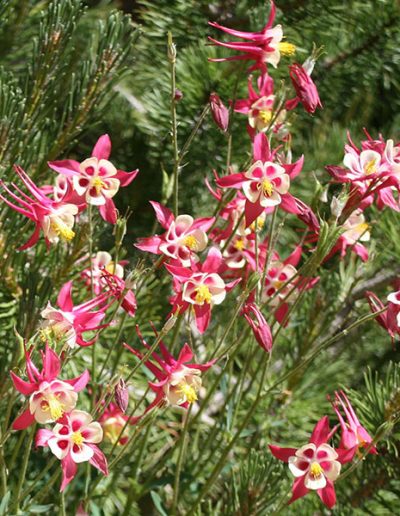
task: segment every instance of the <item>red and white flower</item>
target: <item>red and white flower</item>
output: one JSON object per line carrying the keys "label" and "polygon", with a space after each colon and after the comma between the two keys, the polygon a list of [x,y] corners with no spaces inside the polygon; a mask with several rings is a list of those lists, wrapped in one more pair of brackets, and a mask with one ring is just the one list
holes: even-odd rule
{"label": "red and white flower", "polygon": [[60,491],[63,491],[68,484],[74,477],[77,471],[77,464],[85,462],[89,462],[106,476],[108,472],[107,462],[105,456],[97,446],[103,439],[103,431],[101,426],[98,422],[94,422],[91,415],[81,410],[75,410],[64,415],[54,427],[53,430],[42,429],[38,431],[36,438],[36,446],[48,446],[54,455],[60,460],[63,473],[63,477]]}

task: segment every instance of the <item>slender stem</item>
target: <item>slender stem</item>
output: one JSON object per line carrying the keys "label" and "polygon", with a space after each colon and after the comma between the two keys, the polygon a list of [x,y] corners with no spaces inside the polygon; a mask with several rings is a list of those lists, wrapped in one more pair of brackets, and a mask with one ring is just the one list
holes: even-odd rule
{"label": "slender stem", "polygon": [[31,429],[27,444],[23,458],[21,468],[19,472],[19,477],[16,492],[14,497],[15,501],[15,512],[18,513],[19,511],[19,505],[20,495],[25,478],[33,441],[36,429],[36,424],[34,424]]}
{"label": "slender stem", "polygon": [[171,87],[170,98],[171,120],[172,127],[171,132],[173,151],[174,166],[173,167],[173,178],[174,182],[173,193],[173,204],[175,217],[178,217],[178,186],[179,164],[180,160],[178,146],[177,124],[176,105],[176,100],[175,96],[176,90],[176,48],[173,42],[172,33],[168,31],[168,57],[170,64],[170,80]]}
{"label": "slender stem", "polygon": [[177,505],[179,496],[180,482],[180,476],[185,453],[187,441],[187,436],[188,424],[192,407],[192,404],[190,404],[189,409],[185,412],[182,433],[180,444],[178,457],[175,474],[174,488],[173,497],[173,501],[171,510],[171,514],[174,515],[177,513]]}

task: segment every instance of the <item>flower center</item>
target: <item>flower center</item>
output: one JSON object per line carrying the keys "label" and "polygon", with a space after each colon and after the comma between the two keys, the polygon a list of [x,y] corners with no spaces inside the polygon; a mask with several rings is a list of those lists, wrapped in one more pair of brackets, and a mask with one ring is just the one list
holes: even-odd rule
{"label": "flower center", "polygon": [[290,56],[294,55],[296,51],[296,47],[294,44],[287,42],[281,42],[278,44],[278,48],[281,54],[285,56]]}
{"label": "flower center", "polygon": [[239,240],[238,238],[234,244],[234,248],[239,251],[243,251],[245,247],[245,244],[243,239],[239,238]]}
{"label": "flower center", "polygon": [[53,217],[51,220],[50,224],[51,228],[56,234],[58,236],[64,240],[69,241],[73,239],[75,235],[75,232],[70,228],[58,217]]}
{"label": "flower center", "polygon": [[71,439],[74,444],[80,447],[84,442],[84,438],[81,433],[80,431],[76,431],[71,435]]}
{"label": "flower center", "polygon": [[51,418],[56,421],[63,416],[64,410],[65,405],[59,400],[59,395],[50,394],[44,398],[41,404],[41,409],[46,412],[49,411]]}
{"label": "flower center", "polygon": [[377,168],[376,163],[377,165],[377,160],[375,159],[371,159],[370,161],[365,164],[364,169],[365,174],[368,175],[373,174],[377,172]]}
{"label": "flower center", "polygon": [[310,467],[310,475],[315,479],[320,477],[323,472],[323,469],[318,462],[313,462]]}
{"label": "flower center", "polygon": [[272,117],[272,111],[268,110],[260,110],[259,113],[259,117],[264,124],[268,124],[271,121]]}
{"label": "flower center", "polygon": [[198,242],[196,238],[192,235],[189,235],[185,237],[183,241],[184,246],[188,247],[191,250],[196,250],[198,247]]}
{"label": "flower center", "polygon": [[212,299],[212,295],[209,289],[206,285],[199,285],[196,289],[196,294],[195,299],[196,303],[203,303],[205,302],[209,304],[210,303]]}
{"label": "flower center", "polygon": [[198,400],[196,389],[185,381],[184,381],[179,384],[178,385],[178,392],[183,395],[186,399],[188,403],[192,403]]}
{"label": "flower center", "polygon": [[260,185],[264,196],[269,197],[272,195],[273,191],[273,184],[267,179],[263,179]]}
{"label": "flower center", "polygon": [[101,191],[105,186],[105,184],[100,177],[97,176],[93,178],[91,182],[92,186],[95,188],[97,196],[98,195],[100,195]]}

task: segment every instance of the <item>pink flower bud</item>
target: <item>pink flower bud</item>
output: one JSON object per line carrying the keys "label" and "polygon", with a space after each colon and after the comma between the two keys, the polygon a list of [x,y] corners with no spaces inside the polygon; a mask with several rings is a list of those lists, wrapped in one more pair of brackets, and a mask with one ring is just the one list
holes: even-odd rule
{"label": "pink flower bud", "polygon": [[114,396],[116,404],[120,410],[124,413],[125,413],[128,405],[129,399],[129,393],[124,380],[121,377],[120,379],[114,390]]}
{"label": "pink flower bud", "polygon": [[176,89],[175,88],[174,97],[175,102],[179,102],[183,97],[183,92],[181,91],[182,90]]}
{"label": "pink flower bud", "polygon": [[307,112],[314,113],[317,107],[322,107],[317,88],[310,76],[302,66],[298,64],[294,64],[289,67],[291,80],[296,92],[297,98],[296,100],[302,103]]}
{"label": "pink flower bud", "polygon": [[228,128],[229,124],[229,111],[227,107],[223,104],[219,96],[215,93],[210,93],[210,105],[213,118],[216,124],[222,131],[226,132]]}

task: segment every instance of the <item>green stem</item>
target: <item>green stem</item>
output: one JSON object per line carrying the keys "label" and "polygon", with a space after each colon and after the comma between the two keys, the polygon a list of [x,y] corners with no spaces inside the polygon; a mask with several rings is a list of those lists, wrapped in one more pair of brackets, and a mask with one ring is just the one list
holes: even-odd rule
{"label": "green stem", "polygon": [[176,48],[173,42],[172,33],[168,31],[168,57],[170,64],[170,81],[171,87],[170,98],[171,120],[172,126],[171,131],[173,151],[173,157],[174,161],[173,172],[174,187],[173,188],[173,204],[175,217],[178,217],[178,186],[179,164],[180,160],[178,146],[177,124],[176,105],[175,93],[176,91]]}
{"label": "green stem", "polygon": [[29,459],[32,447],[32,445],[36,429],[36,424],[32,425],[32,426],[23,458],[21,468],[19,472],[19,477],[16,492],[14,497],[15,501],[15,512],[18,513],[19,511],[19,504],[20,496],[23,484],[25,480],[26,473]]}
{"label": "green stem", "polygon": [[180,476],[185,453],[187,441],[187,437],[188,423],[192,407],[192,403],[186,413],[185,411],[182,435],[180,440],[180,444],[178,458],[176,468],[174,485],[173,500],[171,511],[172,516],[173,515],[177,514],[177,506],[179,497],[180,481]]}

